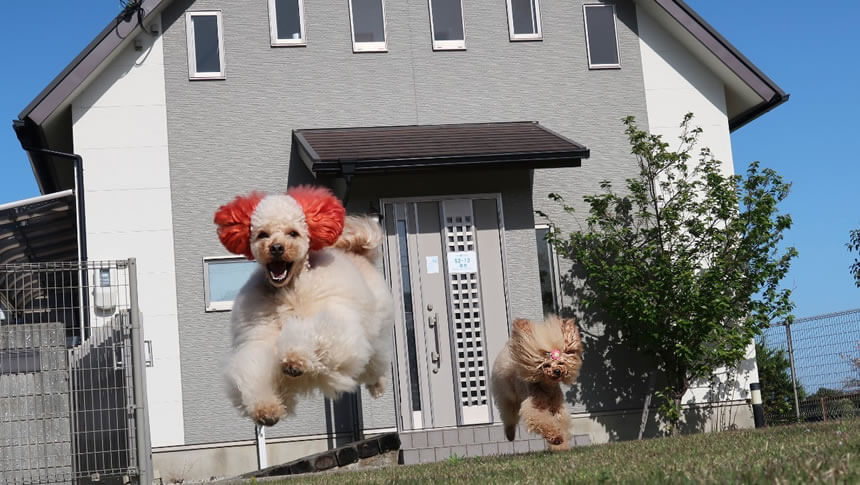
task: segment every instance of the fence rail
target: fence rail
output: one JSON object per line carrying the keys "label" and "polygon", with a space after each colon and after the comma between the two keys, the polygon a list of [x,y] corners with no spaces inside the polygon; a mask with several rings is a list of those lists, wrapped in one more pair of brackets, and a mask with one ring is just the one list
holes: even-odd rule
{"label": "fence rail", "polygon": [[781,424],[802,421],[819,421],[848,418],[860,416],[860,309],[856,309],[795,320],[791,325],[783,323],[773,324],[758,339],[758,365],[764,403],[765,417],[768,424]]}
{"label": "fence rail", "polygon": [[142,345],[136,299],[136,266],[134,260],[101,262],[0,265],[0,485],[144,481],[148,467],[148,433],[142,406],[145,402],[139,350]]}

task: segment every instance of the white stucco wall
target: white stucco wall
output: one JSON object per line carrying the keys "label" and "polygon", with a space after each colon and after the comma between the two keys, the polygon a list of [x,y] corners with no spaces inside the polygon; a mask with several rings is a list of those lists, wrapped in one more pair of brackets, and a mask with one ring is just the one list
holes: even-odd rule
{"label": "white stucco wall", "polygon": [[172,218],[162,38],[143,34],[138,37],[143,47],[137,51],[132,41],[72,103],[74,151],[83,157],[89,260],[138,259],[138,293],[144,327],[144,339],[152,341],[154,366],[146,369],[151,436],[153,447],[184,444],[184,438]]}
{"label": "white stucco wall", "polygon": [[[678,146],[679,126],[685,114],[691,111],[694,115],[693,126],[699,126],[703,129],[699,147],[709,147],[715,158],[723,162],[724,173],[729,175],[734,173],[731,142],[723,82],[642,8],[637,6],[637,13],[648,122],[651,133],[661,135],[673,150]],[[745,399],[748,395],[749,383],[758,381],[758,374],[755,362],[754,348],[751,344],[747,351],[747,358],[734,373],[738,382],[724,399]],[[708,385],[694,387],[684,398],[685,403],[692,399],[696,402],[707,401]],[[725,382],[727,371],[717,372],[721,382]],[[698,148],[694,154],[698,160]]]}

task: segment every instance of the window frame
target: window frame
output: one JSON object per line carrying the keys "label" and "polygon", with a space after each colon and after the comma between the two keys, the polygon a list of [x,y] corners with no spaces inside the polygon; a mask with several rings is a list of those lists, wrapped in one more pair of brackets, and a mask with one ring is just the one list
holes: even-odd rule
{"label": "window frame", "polygon": [[307,45],[307,38],[306,27],[304,17],[304,13],[303,0],[297,0],[299,12],[300,39],[282,39],[278,38],[277,23],[277,13],[276,0],[268,0],[269,23],[270,31],[270,42],[272,47],[303,47]]}
{"label": "window frame", "polygon": [[463,0],[458,0],[460,3],[461,19],[461,23],[463,30],[463,40],[445,40],[437,41],[435,38],[435,32],[433,11],[432,4],[434,0],[427,0],[430,19],[430,31],[433,51],[458,50],[466,50],[466,31],[463,4]]}
{"label": "window frame", "polygon": [[[224,46],[223,40],[224,36],[221,10],[206,10],[202,11],[189,11],[185,13],[187,55],[189,80],[221,80],[226,79],[226,70]],[[216,23],[218,34],[219,62],[220,72],[205,72],[201,73],[196,71],[196,44],[194,38],[194,24],[192,18],[196,16],[212,16],[216,17]]]}
{"label": "window frame", "polygon": [[246,258],[241,256],[217,256],[215,257],[203,257],[203,264],[204,303],[205,313],[232,311],[234,300],[224,300],[212,301],[210,290],[210,264],[224,264],[234,262],[252,262]]}
{"label": "window frame", "polygon": [[514,30],[514,22],[512,0],[506,0],[507,8],[509,31],[509,40],[513,42],[522,41],[543,41],[542,23],[540,11],[540,0],[534,0],[537,32],[532,34],[516,34]]}
{"label": "window frame", "polygon": [[383,40],[382,42],[358,42],[355,38],[355,33],[353,11],[353,0],[349,0],[349,9],[351,38],[354,53],[373,52],[388,52],[387,35],[387,26],[386,17],[385,0],[379,0],[382,10]]}
{"label": "window frame", "polygon": [[[620,52],[620,45],[618,41],[617,14],[615,4],[609,3],[591,3],[589,4],[583,4],[583,20],[585,32],[586,48],[587,60],[589,68],[593,70],[610,69],[621,69],[622,62]],[[614,64],[593,64],[591,60],[590,43],[588,32],[587,9],[594,7],[610,7],[612,10],[613,27],[615,39],[616,55],[618,62]]]}
{"label": "window frame", "polygon": [[[563,307],[563,296],[560,277],[560,267],[557,253],[552,245],[544,239],[542,243],[547,244],[550,268],[552,272],[550,276],[553,290],[553,301],[554,311],[557,315]],[[548,231],[552,231],[552,226],[548,224],[536,224],[534,227],[536,237],[537,231],[543,229]],[[538,261],[538,272],[539,270],[540,261]]]}

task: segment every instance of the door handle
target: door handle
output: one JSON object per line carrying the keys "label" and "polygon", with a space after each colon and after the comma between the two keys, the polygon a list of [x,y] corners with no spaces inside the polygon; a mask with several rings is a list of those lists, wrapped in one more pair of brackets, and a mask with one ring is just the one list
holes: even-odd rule
{"label": "door handle", "polygon": [[[438,373],[440,368],[441,362],[441,356],[439,350],[438,316],[438,313],[434,313],[431,317],[428,318],[428,326],[434,330],[435,344],[435,351],[432,351],[430,356],[431,358],[431,362],[435,364],[435,366],[432,371],[434,373]],[[432,305],[428,305],[428,309],[432,309]]]}

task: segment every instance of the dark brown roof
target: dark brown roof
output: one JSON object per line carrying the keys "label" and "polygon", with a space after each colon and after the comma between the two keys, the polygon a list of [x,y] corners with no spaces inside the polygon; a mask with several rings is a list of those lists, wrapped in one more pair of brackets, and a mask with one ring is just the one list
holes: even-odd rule
{"label": "dark brown roof", "polygon": [[536,168],[568,166],[579,166],[581,158],[588,158],[589,150],[584,146],[568,139],[532,121],[517,122],[397,126],[358,128],[302,129],[293,132],[299,155],[311,171],[317,174],[349,174],[352,169],[357,173],[383,171],[466,166]]}

